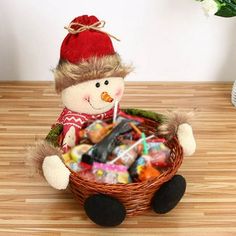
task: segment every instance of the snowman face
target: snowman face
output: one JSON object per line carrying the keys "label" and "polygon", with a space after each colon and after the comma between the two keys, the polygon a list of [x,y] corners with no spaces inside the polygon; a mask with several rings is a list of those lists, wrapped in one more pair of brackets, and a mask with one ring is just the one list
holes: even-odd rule
{"label": "snowman face", "polygon": [[[98,114],[106,112],[111,109],[114,105],[114,101],[120,101],[122,97],[124,90],[124,79],[120,77],[110,77],[108,78],[100,79],[96,80],[92,80],[77,84],[69,87],[63,90],[61,94],[62,101],[65,106],[69,109],[75,112],[90,114]],[[105,98],[110,97],[110,100],[105,100],[103,95],[106,93]]]}

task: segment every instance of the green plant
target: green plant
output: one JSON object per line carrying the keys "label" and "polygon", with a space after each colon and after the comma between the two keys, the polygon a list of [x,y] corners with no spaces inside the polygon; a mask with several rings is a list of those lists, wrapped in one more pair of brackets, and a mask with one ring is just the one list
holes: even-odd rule
{"label": "green plant", "polygon": [[231,17],[236,16],[236,0],[196,0],[200,2],[204,11],[207,15],[215,15],[223,17]]}

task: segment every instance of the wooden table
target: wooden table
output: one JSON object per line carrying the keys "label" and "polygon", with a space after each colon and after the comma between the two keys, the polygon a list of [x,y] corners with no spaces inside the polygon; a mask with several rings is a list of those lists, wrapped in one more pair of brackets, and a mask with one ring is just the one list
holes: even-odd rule
{"label": "wooden table", "polygon": [[53,85],[48,82],[2,82],[0,86],[0,235],[7,235],[11,233],[17,235],[65,235],[69,234],[80,235],[189,235],[221,235],[236,235],[236,109],[230,104],[230,98],[232,83],[127,83],[125,94],[121,106],[148,109],[164,113],[169,109],[178,109],[182,111],[188,111],[196,109],[196,115],[193,125],[197,142],[197,151],[193,157],[186,157],[179,173],[185,176],[188,184],[185,196],[176,209],[165,215],[157,215],[151,211],[147,211],[144,215],[127,219],[122,225],[116,228],[100,228],[87,219],[82,207],[76,203],[69,192],[57,191],[49,187],[45,181],[38,177],[31,178],[25,160],[25,153],[26,147],[33,144],[36,139],[42,139],[49,132],[50,126],[56,119],[62,108],[59,97],[54,92]]}

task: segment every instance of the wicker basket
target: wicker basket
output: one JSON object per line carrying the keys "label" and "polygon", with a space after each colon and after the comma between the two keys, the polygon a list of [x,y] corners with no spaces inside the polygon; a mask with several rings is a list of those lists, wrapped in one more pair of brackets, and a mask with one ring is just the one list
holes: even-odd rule
{"label": "wicker basket", "polygon": [[[70,187],[73,194],[76,199],[83,205],[85,200],[90,196],[94,194],[103,194],[111,196],[117,198],[125,207],[127,216],[131,216],[139,214],[146,210],[150,208],[152,198],[154,194],[160,187],[163,183],[171,179],[175,174],[182,163],[183,155],[182,147],[180,146],[176,137],[175,137],[166,144],[171,150],[171,154],[170,158],[173,165],[163,172],[159,177],[147,180],[142,182],[126,184],[107,184],[94,182],[83,179],[78,173],[71,171],[70,180]],[[156,132],[156,128],[159,124],[158,122],[150,119],[145,119],[145,123],[139,128],[148,135],[152,134]]]}

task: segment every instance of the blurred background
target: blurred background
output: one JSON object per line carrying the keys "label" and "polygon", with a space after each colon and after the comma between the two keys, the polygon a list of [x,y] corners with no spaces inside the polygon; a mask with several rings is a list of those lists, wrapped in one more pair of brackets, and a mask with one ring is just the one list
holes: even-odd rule
{"label": "blurred background", "polygon": [[60,44],[68,32],[62,28],[77,16],[85,14],[96,16],[107,23],[104,30],[120,38],[121,42],[113,41],[114,46],[125,62],[132,63],[136,69],[126,80],[131,81],[235,81],[236,73],[236,18],[229,19],[213,16],[209,18],[204,15],[199,3],[192,0],[121,0],[117,1],[105,0],[47,0],[43,1],[37,0],[0,0],[0,80],[37,80],[42,81],[54,79],[50,70],[56,66],[59,58]]}

